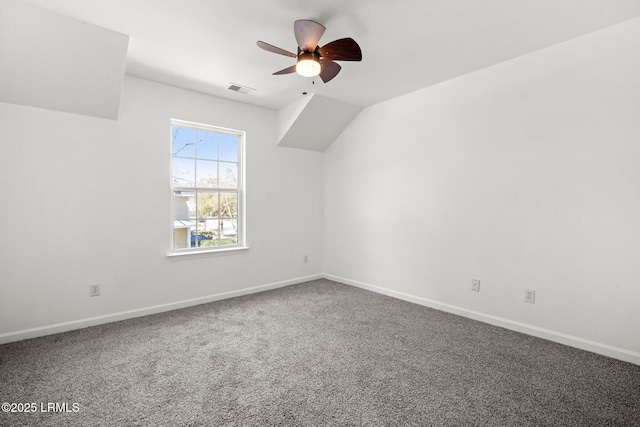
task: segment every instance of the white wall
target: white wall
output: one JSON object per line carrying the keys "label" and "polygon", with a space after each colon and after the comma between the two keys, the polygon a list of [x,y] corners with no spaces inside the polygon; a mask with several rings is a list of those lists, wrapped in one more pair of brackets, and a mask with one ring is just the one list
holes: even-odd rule
{"label": "white wall", "polygon": [[[322,154],[276,146],[276,112],[126,76],[118,121],[113,121],[10,104],[0,103],[1,154],[0,159],[0,179],[2,183],[0,230],[0,336],[4,341],[85,325],[81,320],[264,285],[286,283],[322,273]],[[171,117],[247,131],[247,231],[249,251],[233,255],[168,258],[171,220],[169,180],[169,126]],[[101,282],[101,297],[89,298],[89,284]],[[81,321],[58,329],[47,327],[61,323]],[[24,333],[32,328],[45,327],[40,331]],[[309,263],[302,264],[304,254],[309,256]]]}
{"label": "white wall", "polygon": [[[579,344],[640,362],[640,112],[640,18],[365,109],[325,153],[325,272],[348,282],[508,326]],[[524,303],[524,288],[537,290],[535,305]],[[481,278],[481,293],[470,292],[471,278]]]}

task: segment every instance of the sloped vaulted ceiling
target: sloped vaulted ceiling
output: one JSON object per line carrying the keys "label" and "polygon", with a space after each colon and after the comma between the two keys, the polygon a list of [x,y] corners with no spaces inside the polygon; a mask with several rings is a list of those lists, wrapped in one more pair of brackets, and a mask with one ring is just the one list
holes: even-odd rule
{"label": "sloped vaulted ceiling", "polygon": [[129,36],[83,22],[14,0],[1,0],[0,5],[0,57],[2,61],[0,68],[0,101],[110,119],[117,119],[125,68]]}
{"label": "sloped vaulted ceiling", "polygon": [[311,94],[295,103],[278,111],[277,117],[278,121],[278,145],[282,146],[324,152],[358,114],[362,108],[316,94]]}

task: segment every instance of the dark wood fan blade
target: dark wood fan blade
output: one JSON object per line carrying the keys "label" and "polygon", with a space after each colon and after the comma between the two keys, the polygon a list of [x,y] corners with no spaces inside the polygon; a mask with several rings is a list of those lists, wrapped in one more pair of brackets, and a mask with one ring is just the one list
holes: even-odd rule
{"label": "dark wood fan blade", "polygon": [[262,41],[257,41],[257,45],[261,48],[267,51],[290,57],[297,57],[297,55],[293,53],[277,47]]}
{"label": "dark wood fan blade", "polygon": [[294,28],[295,38],[301,51],[314,51],[326,28],[322,25],[316,22],[309,20],[296,20],[294,23]]}
{"label": "dark wood fan blade", "polygon": [[280,75],[285,74],[292,73],[296,72],[296,65],[294,65],[292,66],[276,72],[274,73],[272,74],[274,75]]}
{"label": "dark wood fan blade", "polygon": [[351,38],[343,38],[331,42],[319,48],[318,51],[322,58],[333,61],[335,60],[350,61],[362,61],[362,53],[358,44]]}
{"label": "dark wood fan blade", "polygon": [[324,83],[326,83],[333,79],[341,70],[341,66],[333,61],[327,60],[321,60],[321,69],[320,76]]}

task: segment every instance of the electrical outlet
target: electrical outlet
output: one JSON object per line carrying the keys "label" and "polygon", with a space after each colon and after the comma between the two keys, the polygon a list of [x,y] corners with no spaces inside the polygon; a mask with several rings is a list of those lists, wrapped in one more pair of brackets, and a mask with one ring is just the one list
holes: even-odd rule
{"label": "electrical outlet", "polygon": [[100,283],[90,284],[90,295],[91,297],[95,297],[100,295]]}
{"label": "electrical outlet", "polygon": [[308,263],[308,255],[304,255],[303,261],[304,263]]}
{"label": "electrical outlet", "polygon": [[527,289],[525,289],[525,302],[528,303],[534,304],[535,302],[535,290]]}
{"label": "electrical outlet", "polygon": [[477,292],[481,291],[480,290],[480,279],[472,279],[472,283],[471,290]]}

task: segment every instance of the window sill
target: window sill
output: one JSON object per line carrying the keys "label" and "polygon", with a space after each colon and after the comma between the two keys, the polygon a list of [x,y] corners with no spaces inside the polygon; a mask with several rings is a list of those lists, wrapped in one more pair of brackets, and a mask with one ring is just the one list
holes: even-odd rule
{"label": "window sill", "polygon": [[247,246],[238,246],[236,247],[226,248],[222,248],[207,250],[189,250],[178,252],[172,252],[167,254],[167,258],[175,260],[202,257],[217,256],[230,255],[234,255],[246,252],[250,248]]}

